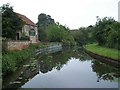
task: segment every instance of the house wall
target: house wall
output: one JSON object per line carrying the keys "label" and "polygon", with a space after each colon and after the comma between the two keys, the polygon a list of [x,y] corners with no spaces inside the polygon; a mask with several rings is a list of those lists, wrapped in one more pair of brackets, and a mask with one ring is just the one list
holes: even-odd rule
{"label": "house wall", "polygon": [[31,43],[38,43],[38,31],[37,27],[34,27],[35,32],[35,36],[30,36]]}
{"label": "house wall", "polygon": [[29,32],[30,28],[29,25],[24,25],[23,30],[22,28],[22,32],[25,32],[25,35],[28,36],[29,36]]}
{"label": "house wall", "polygon": [[[22,30],[22,32],[25,32],[25,35],[30,37],[30,42],[33,43],[37,43],[38,41],[38,31],[37,26],[25,25]],[[29,31],[33,29],[34,31],[35,29],[35,36],[31,36],[29,35]]]}
{"label": "house wall", "polygon": [[36,37],[34,36],[30,36],[30,42],[32,43],[36,43]]}

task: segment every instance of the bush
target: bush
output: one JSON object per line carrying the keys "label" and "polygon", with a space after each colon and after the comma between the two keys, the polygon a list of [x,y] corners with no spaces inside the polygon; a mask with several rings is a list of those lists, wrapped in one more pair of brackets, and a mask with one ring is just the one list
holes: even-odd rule
{"label": "bush", "polygon": [[75,45],[75,41],[72,35],[70,34],[69,29],[64,26],[57,24],[51,24],[50,26],[49,24],[45,31],[46,35],[46,39],[52,42],[61,42],[65,45],[72,46],[70,45]]}
{"label": "bush", "polygon": [[95,29],[94,34],[99,45],[104,46],[111,48],[119,49],[120,51],[119,43],[120,45],[120,36],[119,38],[120,34],[120,23],[116,21],[112,18],[104,17],[106,18],[100,19],[98,20],[95,26]]}
{"label": "bush", "polygon": [[36,47],[35,45],[29,45],[29,47],[20,51],[10,51],[8,52],[3,54],[2,61],[2,72],[4,75],[8,73],[14,72],[24,61],[25,60],[29,57],[32,55],[30,54],[33,54]]}
{"label": "bush", "polygon": [[3,74],[15,71],[16,61],[15,63],[15,59],[11,54],[7,54],[3,56],[2,61],[2,68]]}

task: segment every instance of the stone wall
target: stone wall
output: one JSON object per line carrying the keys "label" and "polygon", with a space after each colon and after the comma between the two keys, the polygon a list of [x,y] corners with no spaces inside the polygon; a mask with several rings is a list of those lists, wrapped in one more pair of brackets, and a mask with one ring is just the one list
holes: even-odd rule
{"label": "stone wall", "polygon": [[37,43],[36,40],[36,36],[30,36],[30,39],[31,43]]}
{"label": "stone wall", "polygon": [[28,47],[30,43],[30,41],[8,41],[6,42],[7,44],[7,50],[13,51],[14,50],[21,50]]}

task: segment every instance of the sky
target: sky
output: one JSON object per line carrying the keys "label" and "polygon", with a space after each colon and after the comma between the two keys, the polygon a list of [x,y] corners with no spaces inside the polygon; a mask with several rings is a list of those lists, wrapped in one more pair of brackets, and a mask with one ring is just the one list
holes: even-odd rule
{"label": "sky", "polygon": [[38,15],[42,13],[44,13],[51,16],[55,21],[61,23],[59,24],[65,25],[71,29],[77,29],[81,27],[86,27],[90,25],[95,25],[97,18],[96,20],[96,16],[99,16],[100,18],[109,17],[113,17],[117,22],[118,20],[118,3],[120,0],[0,0],[0,6],[4,5],[2,4],[10,3],[10,6],[13,6],[14,11],[24,15],[28,17],[30,19],[35,23],[39,22],[38,21]]}

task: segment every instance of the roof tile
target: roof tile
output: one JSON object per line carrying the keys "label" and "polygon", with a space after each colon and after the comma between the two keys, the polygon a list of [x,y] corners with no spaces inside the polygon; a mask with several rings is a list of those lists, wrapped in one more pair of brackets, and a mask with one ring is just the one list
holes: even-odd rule
{"label": "roof tile", "polygon": [[35,26],[37,25],[24,15],[17,13],[16,13],[24,22],[25,20],[25,23],[29,25]]}

